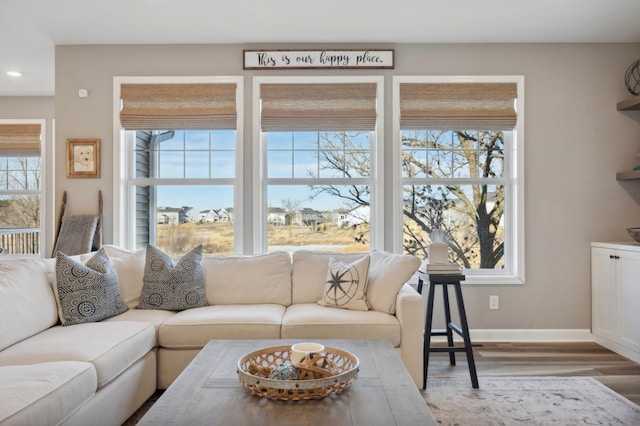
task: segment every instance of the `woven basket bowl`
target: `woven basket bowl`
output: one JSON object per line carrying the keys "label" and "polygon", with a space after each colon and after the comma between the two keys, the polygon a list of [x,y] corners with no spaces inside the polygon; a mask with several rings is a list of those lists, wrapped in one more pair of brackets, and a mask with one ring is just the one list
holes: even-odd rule
{"label": "woven basket bowl", "polygon": [[337,374],[328,377],[304,380],[278,380],[249,373],[251,366],[258,366],[270,370],[290,360],[291,345],[265,348],[249,353],[240,358],[237,365],[237,372],[241,383],[243,387],[262,397],[279,400],[298,400],[319,399],[344,390],[350,386],[357,378],[359,370],[359,359],[354,355],[341,349],[330,347],[325,347],[326,359],[331,362]]}

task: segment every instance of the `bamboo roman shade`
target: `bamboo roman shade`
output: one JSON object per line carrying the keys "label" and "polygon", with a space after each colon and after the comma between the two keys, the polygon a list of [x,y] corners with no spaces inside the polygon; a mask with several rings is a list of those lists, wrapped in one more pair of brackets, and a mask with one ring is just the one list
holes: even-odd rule
{"label": "bamboo roman shade", "polygon": [[400,83],[400,124],[402,129],[440,129],[509,130],[514,129],[517,118],[514,101],[517,97],[517,83]]}
{"label": "bamboo roman shade", "polygon": [[0,124],[0,156],[40,156],[41,142],[41,124]]}
{"label": "bamboo roman shade", "polygon": [[315,83],[313,84],[261,84],[261,127],[263,131],[374,131],[376,124],[376,83]]}
{"label": "bamboo roman shade", "polygon": [[122,127],[128,130],[152,130],[159,129],[168,130],[191,129],[236,129],[236,83],[187,83],[185,84],[121,84],[121,90],[122,108],[120,114],[120,119]]}

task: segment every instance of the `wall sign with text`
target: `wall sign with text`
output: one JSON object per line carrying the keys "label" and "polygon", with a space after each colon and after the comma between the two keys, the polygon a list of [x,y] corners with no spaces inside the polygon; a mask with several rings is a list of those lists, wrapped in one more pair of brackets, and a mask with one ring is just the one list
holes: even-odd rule
{"label": "wall sign with text", "polygon": [[338,69],[394,69],[394,49],[388,50],[244,50],[244,57],[243,68],[247,70],[268,69],[317,69],[321,68]]}

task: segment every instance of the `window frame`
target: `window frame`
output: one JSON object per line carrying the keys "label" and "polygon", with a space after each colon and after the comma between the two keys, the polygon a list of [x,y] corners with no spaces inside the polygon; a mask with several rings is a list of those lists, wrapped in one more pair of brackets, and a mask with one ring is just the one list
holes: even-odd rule
{"label": "window frame", "polygon": [[[465,269],[466,284],[525,284],[524,203],[524,124],[525,120],[524,101],[524,76],[513,75],[509,76],[393,76],[393,152],[392,156],[393,188],[392,194],[394,206],[392,220],[393,252],[403,253],[403,188],[408,179],[402,176],[401,156],[402,152],[400,117],[400,83],[517,83],[517,96],[515,108],[517,112],[517,121],[510,137],[505,135],[505,148],[509,153],[509,161],[505,161],[505,176],[508,180],[507,194],[510,194],[505,211],[505,262],[511,262],[502,274],[497,270],[483,270]],[[440,184],[449,179],[434,179],[428,181],[424,180],[424,184]],[[458,179],[462,184],[473,183],[470,179]]]}
{"label": "window frame", "polygon": [[372,186],[370,203],[370,250],[383,249],[384,245],[384,124],[384,76],[314,76],[304,77],[296,76],[288,77],[273,77],[253,77],[253,129],[254,133],[253,174],[253,249],[255,253],[266,253],[268,248],[267,233],[267,191],[269,183],[279,185],[342,185],[347,184],[344,178],[270,178],[266,177],[267,165],[267,150],[266,135],[261,130],[261,85],[273,83],[280,84],[364,83],[373,83],[377,84],[376,95],[376,129],[371,132],[370,147],[372,171],[369,178],[354,178],[347,183],[368,184]]}
{"label": "window frame", "polygon": [[54,191],[53,178],[53,167],[48,167],[48,158],[53,158],[53,143],[50,144],[46,143],[47,128],[46,125],[46,119],[0,119],[0,124],[40,124],[40,179],[41,179],[39,191],[28,191],[14,190],[0,191],[4,195],[21,195],[38,194],[40,197],[40,254],[21,254],[18,256],[27,257],[44,258],[49,257],[48,250],[53,246],[54,236],[53,224],[55,220],[55,209],[48,209],[47,206],[54,206],[53,195]]}
{"label": "window frame", "polygon": [[[131,250],[135,249],[135,186],[150,184],[155,184],[160,179],[163,185],[204,185],[215,182],[215,185],[234,185],[234,253],[242,253],[243,243],[243,225],[244,221],[243,204],[243,140],[244,80],[242,76],[227,76],[153,77],[145,76],[143,77],[113,77],[113,132],[114,136],[113,151],[113,189],[114,193],[113,212],[113,243]],[[236,109],[237,113],[235,147],[235,177],[231,178],[136,178],[132,148],[135,142],[134,131],[128,132],[122,128],[120,120],[121,98],[121,84],[170,84],[173,83],[236,83]],[[156,218],[152,217],[149,224],[156,223]],[[150,237],[155,233],[155,229],[150,229]]]}

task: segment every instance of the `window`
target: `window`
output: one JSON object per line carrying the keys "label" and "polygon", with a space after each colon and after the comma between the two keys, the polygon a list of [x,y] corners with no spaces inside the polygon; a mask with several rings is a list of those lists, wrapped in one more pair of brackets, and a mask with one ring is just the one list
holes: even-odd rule
{"label": "window", "polygon": [[382,247],[381,238],[382,230],[376,225],[382,216],[379,212],[382,186],[376,183],[381,179],[382,170],[377,153],[381,122],[377,106],[382,104],[382,78],[255,78],[254,92],[261,124],[255,139],[261,141],[260,149],[257,153],[256,204],[261,209],[254,222],[256,251],[309,249],[346,252],[367,251],[375,247]]}
{"label": "window", "polygon": [[468,277],[466,282],[509,283],[522,283],[524,278],[524,256],[522,210],[522,137],[523,133],[522,94],[523,79],[519,77],[474,79],[397,77],[394,82],[399,110],[396,118],[397,134],[396,165],[399,177],[395,192],[402,208],[395,223],[396,240],[401,243],[403,252],[426,257],[428,245],[433,241],[443,240],[449,245],[450,261],[460,264]]}
{"label": "window", "polygon": [[118,173],[122,177],[120,185],[124,223],[120,237],[131,248],[144,248],[148,242],[175,256],[181,255],[196,245],[202,244],[204,253],[232,253],[240,249],[238,212],[241,201],[241,141],[239,119],[236,112],[241,94],[240,79],[186,79],[164,79],[161,83],[137,79],[124,79],[116,82],[122,104],[118,119],[122,137],[120,150],[125,168]]}
{"label": "window", "polygon": [[36,123],[25,120],[12,122],[0,122],[0,246],[4,253],[17,254],[30,254],[39,255],[41,251],[41,227],[43,212],[42,205],[43,201],[42,190],[44,183],[42,177],[41,137],[44,125],[40,121]]}

